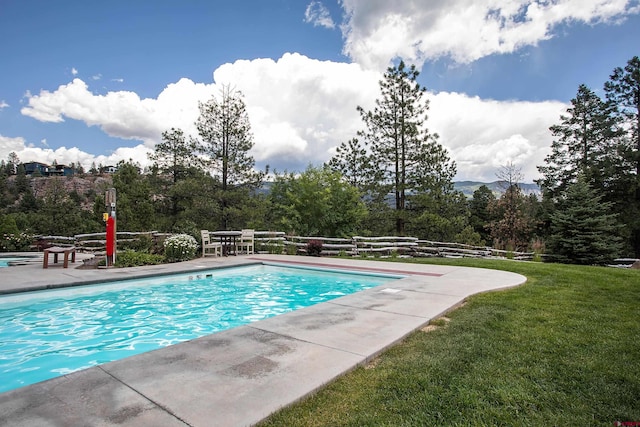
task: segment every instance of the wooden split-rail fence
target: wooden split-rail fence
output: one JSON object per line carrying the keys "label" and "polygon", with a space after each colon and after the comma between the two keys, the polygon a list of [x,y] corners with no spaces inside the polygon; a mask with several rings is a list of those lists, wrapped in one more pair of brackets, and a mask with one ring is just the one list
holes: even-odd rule
{"label": "wooden split-rail fence", "polygon": [[[257,253],[267,253],[306,254],[310,241],[321,242],[321,255],[330,256],[341,255],[363,257],[437,257],[460,258],[464,257],[483,258],[510,258],[518,260],[531,260],[534,256],[533,252],[506,251],[483,246],[474,246],[448,242],[425,240],[409,236],[354,236],[350,238],[335,238],[289,235],[279,231],[255,231],[254,242]],[[52,246],[75,246],[77,251],[99,255],[105,255],[106,233],[79,234],[71,237],[59,236],[37,236],[34,249],[40,250]],[[135,246],[136,242],[145,239],[150,240],[153,245],[161,245],[164,239],[171,234],[152,231],[148,232],[117,232],[118,250]]]}

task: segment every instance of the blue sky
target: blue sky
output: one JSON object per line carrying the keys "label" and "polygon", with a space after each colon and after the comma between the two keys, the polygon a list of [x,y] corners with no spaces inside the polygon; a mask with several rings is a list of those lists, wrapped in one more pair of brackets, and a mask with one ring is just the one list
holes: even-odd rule
{"label": "blue sky", "polygon": [[458,165],[457,179],[493,181],[500,167],[510,162],[521,168],[527,181],[537,178],[536,168],[548,153],[552,139],[547,127],[555,124],[582,82],[599,92],[612,71],[640,53],[640,2],[636,0],[558,0],[540,3],[526,0],[451,0],[437,6],[418,0],[388,2],[365,0],[317,1],[283,0],[198,1],[156,0],[95,2],[69,1],[0,0],[0,56],[2,60],[0,87],[0,159],[15,151],[22,161],[78,162],[87,168],[94,162],[107,165],[131,158],[144,166],[162,131],[177,126],[193,134],[198,102],[217,95],[223,83],[243,91],[254,133],[256,166],[293,171],[328,160],[336,146],[352,137],[362,126],[355,107],[372,108],[382,71],[399,56],[421,68],[420,82],[428,88],[431,105],[428,128],[440,135],[440,141]]}

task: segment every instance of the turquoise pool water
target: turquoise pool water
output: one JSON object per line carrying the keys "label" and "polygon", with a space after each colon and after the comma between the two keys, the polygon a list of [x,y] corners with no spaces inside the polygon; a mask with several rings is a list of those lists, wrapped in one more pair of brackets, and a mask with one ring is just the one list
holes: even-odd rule
{"label": "turquoise pool water", "polygon": [[9,262],[14,261],[20,261],[28,259],[29,258],[21,257],[0,257],[0,268],[7,267],[9,266]]}
{"label": "turquoise pool water", "polygon": [[379,285],[399,277],[262,265],[256,265],[128,281],[0,296],[0,392],[6,391],[93,366],[224,330],[322,302]]}

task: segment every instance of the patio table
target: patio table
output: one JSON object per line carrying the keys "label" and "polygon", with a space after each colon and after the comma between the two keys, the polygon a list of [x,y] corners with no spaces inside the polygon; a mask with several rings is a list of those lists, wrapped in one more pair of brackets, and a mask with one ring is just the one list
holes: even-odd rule
{"label": "patio table", "polygon": [[242,231],[215,231],[210,233],[211,235],[219,238],[222,246],[222,250],[223,256],[228,256],[231,251],[233,252],[233,255],[237,255],[237,238],[242,235]]}
{"label": "patio table", "polygon": [[43,260],[43,269],[47,269],[49,265],[49,254],[52,253],[54,254],[54,264],[58,263],[58,254],[64,254],[63,268],[68,268],[69,261],[69,257],[71,254],[71,262],[75,264],[76,252],[76,247],[58,247],[54,246],[46,249],[44,249]]}

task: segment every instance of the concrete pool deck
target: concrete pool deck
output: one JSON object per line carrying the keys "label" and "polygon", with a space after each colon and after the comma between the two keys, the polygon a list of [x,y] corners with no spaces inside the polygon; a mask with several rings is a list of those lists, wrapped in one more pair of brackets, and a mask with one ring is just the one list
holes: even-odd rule
{"label": "concrete pool deck", "polygon": [[407,275],[406,277],[371,289],[268,319],[84,370],[0,394],[0,426],[226,426],[247,426],[257,423],[272,413],[308,395],[348,371],[369,361],[385,349],[461,303],[469,296],[477,293],[513,287],[526,282],[525,276],[501,271],[461,267],[327,258],[256,254],[236,257],[202,258],[183,263],[120,269],[85,269],[53,267],[42,269],[42,258],[34,259],[19,266],[0,269],[0,293],[7,293],[200,270],[261,262],[292,264]]}

